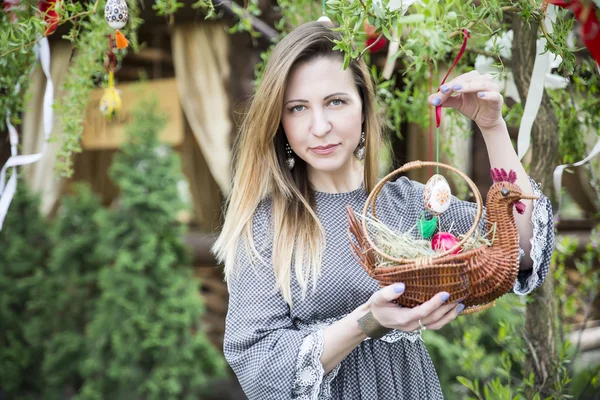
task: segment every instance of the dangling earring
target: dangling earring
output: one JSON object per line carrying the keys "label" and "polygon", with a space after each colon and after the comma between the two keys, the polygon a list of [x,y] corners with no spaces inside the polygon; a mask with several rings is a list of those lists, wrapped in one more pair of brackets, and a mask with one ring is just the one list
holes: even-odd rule
{"label": "dangling earring", "polygon": [[291,170],[294,168],[295,164],[295,159],[293,156],[292,150],[289,144],[290,143],[286,143],[285,148],[287,155],[285,162],[288,169]]}
{"label": "dangling earring", "polygon": [[359,160],[363,160],[365,155],[365,142],[366,142],[364,130],[361,134],[361,137],[358,145],[354,152],[354,154]]}

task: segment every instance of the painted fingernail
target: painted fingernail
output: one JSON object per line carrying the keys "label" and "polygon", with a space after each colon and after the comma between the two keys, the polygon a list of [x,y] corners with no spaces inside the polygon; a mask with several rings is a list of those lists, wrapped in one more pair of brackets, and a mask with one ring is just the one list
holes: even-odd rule
{"label": "painted fingernail", "polygon": [[437,97],[435,97],[432,101],[431,103],[435,106],[438,106],[441,102],[441,98]]}
{"label": "painted fingernail", "polygon": [[441,86],[441,90],[443,93],[447,93],[450,89],[450,86],[446,84],[445,84]]}
{"label": "painted fingernail", "polygon": [[455,84],[453,87],[454,90],[458,90],[462,89],[462,85],[460,84]]}
{"label": "painted fingernail", "polygon": [[483,92],[478,92],[478,96],[480,97],[484,97],[485,95],[485,93]]}
{"label": "painted fingernail", "polygon": [[457,309],[457,313],[459,314],[463,311],[465,307],[464,304],[459,304],[459,305]]}
{"label": "painted fingernail", "polygon": [[441,295],[441,300],[442,302],[446,302],[449,299],[450,295],[449,293],[445,292]]}
{"label": "painted fingernail", "polygon": [[397,293],[403,293],[405,289],[405,285],[402,283],[396,283],[398,284],[394,284],[394,292]]}

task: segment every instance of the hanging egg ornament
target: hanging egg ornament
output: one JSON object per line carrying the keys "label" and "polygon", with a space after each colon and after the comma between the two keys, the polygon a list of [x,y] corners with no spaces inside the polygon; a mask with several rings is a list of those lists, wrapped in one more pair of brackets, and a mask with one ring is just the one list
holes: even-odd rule
{"label": "hanging egg ornament", "polygon": [[114,73],[110,70],[108,80],[108,87],[104,91],[103,95],[100,100],[99,107],[101,114],[105,116],[108,120],[112,120],[119,112],[121,108],[122,102],[121,97],[118,90],[114,86]]}
{"label": "hanging egg ornament", "polygon": [[434,174],[428,181],[425,186],[423,193],[423,200],[425,209],[433,215],[440,215],[448,209],[450,205],[452,197],[449,185],[445,178],[439,174]]}
{"label": "hanging egg ornament", "polygon": [[119,30],[124,27],[128,20],[128,8],[125,0],[108,0],[105,7],[105,19],[110,27],[116,30],[115,37],[116,44],[118,49],[122,49],[128,47],[128,41],[125,37]]}

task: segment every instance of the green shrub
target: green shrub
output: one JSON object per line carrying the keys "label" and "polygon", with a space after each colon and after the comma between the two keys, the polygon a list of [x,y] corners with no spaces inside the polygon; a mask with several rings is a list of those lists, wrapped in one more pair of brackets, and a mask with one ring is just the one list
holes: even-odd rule
{"label": "green shrub", "polygon": [[183,237],[185,227],[175,219],[182,206],[176,186],[181,177],[178,159],[170,149],[159,144],[158,133],[164,125],[164,118],[157,110],[156,101],[143,103],[134,113],[134,118],[129,130],[129,140],[115,158],[109,174],[120,189],[119,208],[110,214],[102,232],[101,248],[114,249],[114,257],[99,273],[98,287],[101,293],[87,332],[87,354],[83,364],[84,384],[80,395],[80,399],[198,399],[209,378],[225,374],[225,361],[202,332],[200,322],[203,307],[197,281],[193,278]]}
{"label": "green shrub", "polygon": [[23,181],[20,181],[14,198],[11,204],[0,235],[0,392],[4,391],[10,398],[21,399],[37,399],[42,387],[40,366],[42,359],[41,327],[35,323],[35,315],[29,308],[31,301],[38,295],[35,283],[44,272],[44,262],[50,247],[48,232],[49,225],[39,211],[39,198],[30,192]]}

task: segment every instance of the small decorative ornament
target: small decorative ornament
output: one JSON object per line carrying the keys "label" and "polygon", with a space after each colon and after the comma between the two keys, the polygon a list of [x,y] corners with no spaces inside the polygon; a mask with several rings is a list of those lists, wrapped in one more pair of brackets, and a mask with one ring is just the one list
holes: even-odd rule
{"label": "small decorative ornament", "polygon": [[285,162],[288,169],[291,170],[294,168],[295,164],[295,158],[293,157],[292,150],[289,144],[290,143],[286,143],[285,147],[287,155]]}
{"label": "small decorative ornament", "polygon": [[451,193],[450,188],[445,178],[439,174],[435,174],[429,179],[424,188],[423,195],[424,206],[427,211],[436,216],[441,214],[449,208],[452,196]]}
{"label": "small decorative ornament", "polygon": [[321,22],[332,24],[332,23],[331,19],[324,14],[316,21]]}
{"label": "small decorative ornament", "polygon": [[108,76],[108,86],[105,90],[100,102],[99,108],[101,113],[109,120],[111,120],[119,113],[122,103],[122,101],[118,90],[114,86],[114,74],[111,69]]}
{"label": "small decorative ornament", "polygon": [[434,215],[432,219],[427,220],[423,214],[417,222],[418,230],[421,237],[428,240],[432,237],[438,225],[438,217]]}
{"label": "small decorative ornament", "polygon": [[118,49],[122,49],[128,47],[128,41],[125,37],[119,30],[124,27],[128,20],[128,8],[125,0],[108,0],[105,7],[105,20],[111,28],[116,29],[115,36],[116,45]]}
{"label": "small decorative ornament", "polygon": [[366,139],[364,131],[363,133],[362,131],[360,140],[358,145],[354,152],[355,156],[360,160],[364,159],[366,147],[365,146]]}

